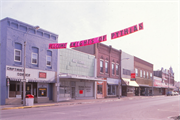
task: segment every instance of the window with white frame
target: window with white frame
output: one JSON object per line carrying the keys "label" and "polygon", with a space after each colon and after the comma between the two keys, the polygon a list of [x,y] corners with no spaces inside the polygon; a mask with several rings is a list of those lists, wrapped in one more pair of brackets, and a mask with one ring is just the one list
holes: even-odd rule
{"label": "window with white frame", "polygon": [[21,50],[15,49],[14,52],[14,61],[19,62],[21,62]]}
{"label": "window with white frame", "polygon": [[142,77],[142,70],[140,70],[140,77]]}
{"label": "window with white frame", "polygon": [[100,60],[100,72],[103,73],[103,60]]}
{"label": "window with white frame", "polygon": [[47,63],[46,64],[47,66],[51,66],[52,57],[47,55],[46,58]]}
{"label": "window with white frame", "polygon": [[108,61],[105,61],[105,73],[108,73]]}
{"label": "window with white frame", "polygon": [[37,64],[38,58],[38,54],[36,53],[32,53],[31,60],[32,65],[33,64]]}
{"label": "window with white frame", "polygon": [[150,73],[150,79],[152,79],[152,73]]}
{"label": "window with white frame", "polygon": [[135,70],[136,76],[138,76],[138,69],[136,67]]}
{"label": "window with white frame", "polygon": [[145,70],[143,75],[144,77],[145,79]]}
{"label": "window with white frame", "polygon": [[116,75],[119,75],[119,64],[116,64]]}
{"label": "window with white frame", "polygon": [[147,71],[147,80],[149,77],[149,75]]}
{"label": "window with white frame", "polygon": [[112,73],[114,76],[115,72],[115,65],[116,64],[112,63]]}

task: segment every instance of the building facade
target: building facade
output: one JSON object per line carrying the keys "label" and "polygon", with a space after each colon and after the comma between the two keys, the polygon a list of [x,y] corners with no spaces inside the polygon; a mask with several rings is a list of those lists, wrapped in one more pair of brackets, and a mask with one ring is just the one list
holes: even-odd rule
{"label": "building facade", "polygon": [[139,86],[136,81],[137,80],[131,80],[131,73],[134,73],[134,56],[133,56],[122,51],[121,58],[121,68],[122,84],[122,95],[125,96],[135,96],[135,91],[136,93],[135,89],[138,88],[139,88]]}
{"label": "building facade", "polygon": [[175,84],[174,77],[174,73],[172,67],[170,67],[168,71],[168,69],[161,68],[161,70],[157,70],[153,72],[154,74],[154,76],[159,77],[162,79],[162,92],[164,96],[167,92],[168,91],[173,91],[175,89],[174,84]]}
{"label": "building facade", "polygon": [[59,72],[59,80],[56,82],[59,83],[58,89],[59,89],[58,97],[58,101],[68,100],[75,99],[96,99],[96,92],[97,88],[96,82],[103,82],[103,80],[101,79],[96,78],[96,60],[94,55],[87,54],[76,50],[70,49],[63,49],[59,50],[59,60],[58,64]]}
{"label": "building facade", "polygon": [[97,77],[105,80],[107,81],[101,82],[97,82],[97,98],[113,97],[117,97],[120,93],[121,86],[120,73],[120,67],[121,51],[115,49],[111,47],[113,46],[108,46],[101,43],[96,44],[87,46],[86,46],[74,48],[74,49],[91,54],[95,56],[97,60]]}
{"label": "building facade", "polygon": [[150,63],[134,56],[134,65],[136,78],[136,82],[137,82],[139,86],[140,87],[135,89],[136,93],[134,94],[139,95],[145,96],[152,95],[153,79],[153,64]]}
{"label": "building facade", "polygon": [[0,21],[1,27],[1,66],[1,80],[0,78],[1,84],[1,105],[8,104],[22,104],[23,91],[22,93],[23,88],[22,84],[24,73],[24,57],[26,56],[25,68],[26,90],[26,94],[30,94],[34,95],[34,102],[40,103],[43,102],[47,102],[50,100],[57,100],[53,94],[53,89],[55,81],[57,68],[57,56],[58,50],[49,50],[48,47],[49,43],[58,43],[58,35],[48,31],[41,29],[36,30],[34,26],[24,23],[14,19],[6,18]]}

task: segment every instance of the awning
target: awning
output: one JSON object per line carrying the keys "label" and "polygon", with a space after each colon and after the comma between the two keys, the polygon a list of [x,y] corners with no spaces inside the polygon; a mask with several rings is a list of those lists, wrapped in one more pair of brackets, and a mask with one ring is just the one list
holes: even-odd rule
{"label": "awning", "polygon": [[142,84],[137,84],[141,87],[153,87],[148,85]]}
{"label": "awning", "polygon": [[83,76],[76,75],[68,74],[59,74],[59,77],[62,78],[66,78],[79,79],[86,80],[99,81],[107,81],[102,78],[93,77]]}
{"label": "awning", "polygon": [[118,79],[107,78],[107,83],[110,85],[118,85],[120,81],[121,83],[121,81],[122,80]]}
{"label": "awning", "polygon": [[136,81],[131,81],[130,79],[126,78],[122,78],[122,80],[123,80],[125,84],[121,84],[123,85],[128,86],[140,87],[139,86]]}
{"label": "awning", "polygon": [[[35,82],[48,83],[55,83],[55,80],[39,80],[35,79],[37,80],[29,79],[28,78],[28,82]],[[15,78],[10,78],[10,81],[19,81],[19,82],[23,79]]]}

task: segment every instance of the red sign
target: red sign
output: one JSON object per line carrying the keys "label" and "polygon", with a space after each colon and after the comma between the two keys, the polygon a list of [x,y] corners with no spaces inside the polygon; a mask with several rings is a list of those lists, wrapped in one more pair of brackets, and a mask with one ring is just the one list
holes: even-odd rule
{"label": "red sign", "polygon": [[131,73],[131,78],[135,78],[135,73]]}
{"label": "red sign", "polygon": [[79,94],[83,94],[83,90],[79,90]]}
{"label": "red sign", "polygon": [[46,73],[43,72],[39,72],[39,78],[46,78]]}

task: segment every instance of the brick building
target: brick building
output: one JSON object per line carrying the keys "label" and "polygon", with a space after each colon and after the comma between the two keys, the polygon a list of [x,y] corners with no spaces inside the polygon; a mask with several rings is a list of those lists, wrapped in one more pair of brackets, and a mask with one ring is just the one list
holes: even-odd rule
{"label": "brick building", "polygon": [[94,55],[96,55],[95,56],[97,60],[97,76],[98,78],[102,78],[107,81],[101,82],[97,82],[97,98],[112,97],[117,97],[120,91],[120,87],[118,87],[120,80],[120,67],[121,51],[115,49],[111,47],[113,46],[108,46],[101,43],[99,43],[97,44],[86,46],[74,48],[76,50],[77,50]]}
{"label": "brick building", "polygon": [[138,95],[144,95],[142,96],[152,95],[153,79],[153,64],[150,63],[134,56],[134,65],[136,77],[136,82],[138,83],[139,87],[140,88],[136,87],[135,90],[135,94]]}

